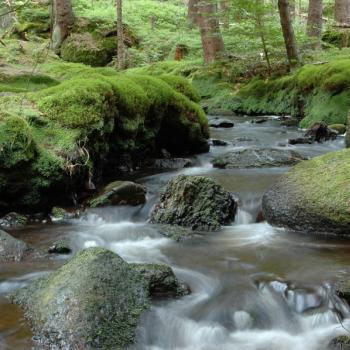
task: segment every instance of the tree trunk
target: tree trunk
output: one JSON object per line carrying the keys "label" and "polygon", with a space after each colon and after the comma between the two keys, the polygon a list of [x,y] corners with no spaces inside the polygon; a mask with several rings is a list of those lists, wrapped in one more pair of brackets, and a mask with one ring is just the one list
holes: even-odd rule
{"label": "tree trunk", "polygon": [[230,5],[229,0],[221,0],[220,3],[221,18],[222,18],[224,28],[228,29],[229,27],[230,20],[229,15]]}
{"label": "tree trunk", "polygon": [[289,1],[287,0],[278,0],[278,4],[280,16],[280,20],[286,49],[287,55],[288,60],[290,65],[294,65],[298,63],[299,59],[299,56],[297,48],[296,40],[293,28],[291,19]]}
{"label": "tree trunk", "polygon": [[199,0],[189,0],[188,3],[188,18],[191,23],[196,25],[200,24],[198,22],[198,15],[199,17],[198,10],[198,4]]}
{"label": "tree trunk", "polygon": [[122,71],[125,67],[124,45],[123,26],[122,5],[122,0],[116,0],[117,20],[117,36],[118,44],[117,48],[118,52],[117,58],[118,56],[118,68]]}
{"label": "tree trunk", "polygon": [[340,25],[350,25],[350,0],[335,0],[335,21]]}
{"label": "tree trunk", "polygon": [[206,64],[210,63],[214,61],[221,56],[224,50],[224,44],[220,29],[217,13],[217,5],[210,0],[200,1],[197,0],[198,12],[198,22],[200,29],[203,50],[204,56],[204,60]]}
{"label": "tree trunk", "polygon": [[[335,0],[335,20],[337,24],[340,28],[339,30],[342,32],[342,36],[341,47],[343,48],[348,46],[349,38],[349,31],[348,27],[350,26],[350,0]],[[340,27],[345,27],[343,28]]]}
{"label": "tree trunk", "polygon": [[74,16],[72,8],[71,0],[53,0],[53,4],[52,11],[53,16],[52,41],[51,45],[53,50],[57,51],[61,46],[63,42],[69,34],[71,28],[74,23]]}
{"label": "tree trunk", "polygon": [[323,5],[322,0],[309,0],[308,18],[307,23],[307,35],[312,38],[314,38],[316,42],[316,46],[319,47],[320,45],[320,40],[322,31],[323,19],[322,17],[323,13]]}

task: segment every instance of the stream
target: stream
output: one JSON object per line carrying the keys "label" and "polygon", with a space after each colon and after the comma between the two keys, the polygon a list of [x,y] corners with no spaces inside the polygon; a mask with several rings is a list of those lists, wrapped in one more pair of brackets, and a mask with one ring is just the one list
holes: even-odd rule
{"label": "stream", "polygon": [[[229,117],[236,123],[233,129],[211,129],[211,138],[235,142],[226,147],[212,147],[208,154],[197,156],[193,167],[139,177],[137,181],[147,186],[148,193],[147,204],[142,207],[114,207],[90,210],[80,218],[61,224],[33,225],[10,233],[39,248],[46,249],[49,243],[59,238],[69,241],[74,251],[87,247],[100,246],[112,250],[129,262],[160,262],[170,265],[178,277],[190,286],[192,294],[177,300],[154,302],[152,309],[144,314],[138,331],[137,342],[131,349],[136,350],[174,350],[178,349],[199,350],[315,350],[328,349],[328,343],[335,336],[346,333],[343,327],[350,327],[350,310],[347,304],[336,296],[333,287],[335,282],[350,271],[349,239],[301,234],[270,226],[267,222],[255,223],[260,210],[262,194],[289,168],[233,169],[214,169],[210,162],[212,157],[235,148],[275,146],[290,147],[305,156],[312,157],[345,147],[343,138],[321,144],[286,146],[288,139],[299,137],[304,133],[296,128],[282,127],[277,119],[272,117],[264,124],[252,124],[249,117]],[[181,173],[191,175],[204,175],[213,178],[239,199],[239,208],[235,222],[216,233],[199,233],[192,239],[177,243],[161,235],[158,226],[147,224],[148,214],[158,198],[160,189],[171,178]],[[0,265],[0,350],[23,350],[40,348],[32,340],[32,335],[17,307],[8,303],[6,294],[55,269],[70,256],[61,256],[42,263],[16,263]]]}

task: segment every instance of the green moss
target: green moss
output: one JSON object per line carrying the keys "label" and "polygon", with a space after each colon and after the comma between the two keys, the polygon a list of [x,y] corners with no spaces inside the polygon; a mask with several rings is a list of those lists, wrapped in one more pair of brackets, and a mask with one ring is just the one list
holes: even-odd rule
{"label": "green moss", "polygon": [[305,117],[301,122],[301,127],[307,128],[317,121],[323,121],[329,124],[347,124],[347,114],[350,107],[350,59],[341,59],[331,61],[329,63],[314,65],[306,65],[290,75],[282,78],[263,80],[256,79],[241,88],[239,92],[232,98],[232,105],[234,110],[239,112],[253,114],[287,114],[301,118]]}
{"label": "green moss", "polygon": [[182,77],[173,75],[163,75],[159,76],[159,78],[164,81],[177,91],[189,98],[191,101],[198,102],[200,101],[200,97],[198,93],[188,80]]}
{"label": "green moss", "polygon": [[18,165],[23,162],[29,162],[35,157],[36,147],[32,137],[31,129],[27,122],[22,117],[10,116],[0,122],[0,164],[7,169]]}
{"label": "green moss", "polygon": [[330,128],[337,131],[339,134],[343,134],[345,133],[347,128],[346,129],[346,125],[342,124],[333,124],[328,126],[330,127]]}
{"label": "green moss", "polygon": [[288,173],[284,177],[285,183],[294,183],[293,187],[298,187],[298,195],[302,202],[302,206],[305,211],[317,216],[323,217],[334,223],[347,227],[350,225],[350,217],[349,213],[350,203],[350,186],[349,182],[350,164],[350,150],[344,150],[337,152],[333,152],[328,154],[308,161],[302,162],[296,166]]}
{"label": "green moss", "polygon": [[0,92],[23,92],[40,90],[52,86],[59,84],[56,80],[49,77],[45,75],[23,74],[24,75],[6,76],[7,75],[0,76]]}
{"label": "green moss", "polygon": [[113,47],[112,42],[109,38],[101,38],[103,37],[96,38],[90,33],[87,32],[82,34],[78,33],[72,33],[64,42],[61,48],[61,57],[65,60],[71,62],[75,62],[93,66],[104,66],[110,62],[115,54],[116,44]]}

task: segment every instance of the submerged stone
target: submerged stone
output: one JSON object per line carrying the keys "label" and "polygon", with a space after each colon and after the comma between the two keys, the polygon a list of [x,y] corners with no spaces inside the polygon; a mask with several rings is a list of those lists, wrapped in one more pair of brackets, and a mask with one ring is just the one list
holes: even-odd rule
{"label": "submerged stone", "polygon": [[200,176],[189,176],[179,175],[170,181],[162,191],[160,200],[152,211],[150,218],[150,223],[155,223],[177,225],[190,228],[194,230],[213,231],[220,229],[221,225],[227,224],[233,220],[236,212],[236,202],[231,194],[213,180],[209,178]]}
{"label": "submerged stone", "polygon": [[80,252],[71,260],[56,271],[45,277],[38,279],[28,286],[16,291],[10,296],[11,300],[22,308],[33,329],[36,339],[47,346],[68,349],[123,349],[134,342],[136,329],[141,315],[151,304],[151,295],[178,296],[185,294],[185,289],[183,289],[170,268],[162,265],[141,265],[129,264],[114,253],[102,248],[90,248]]}
{"label": "submerged stone", "polygon": [[286,149],[270,148],[245,148],[247,149],[231,151],[219,156],[215,157],[212,161],[213,166],[217,168],[224,168],[228,169],[237,168],[247,168],[270,167],[289,166],[297,163],[305,158],[295,151]]}

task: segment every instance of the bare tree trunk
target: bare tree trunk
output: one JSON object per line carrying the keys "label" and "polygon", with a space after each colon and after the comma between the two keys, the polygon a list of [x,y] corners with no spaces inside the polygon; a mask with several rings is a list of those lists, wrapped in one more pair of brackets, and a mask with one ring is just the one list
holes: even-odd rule
{"label": "bare tree trunk", "polygon": [[210,63],[214,61],[221,56],[224,50],[224,44],[220,29],[217,13],[217,5],[210,0],[200,1],[197,0],[198,12],[198,22],[200,29],[203,50],[204,56],[204,60],[206,64]]}
{"label": "bare tree trunk", "polygon": [[294,32],[291,19],[289,1],[287,0],[278,0],[278,4],[280,16],[280,20],[286,49],[287,55],[288,60],[290,65],[295,65],[299,60],[299,56]]}
{"label": "bare tree trunk", "polygon": [[323,20],[322,16],[323,14],[323,5],[322,0],[309,0],[308,18],[307,23],[307,35],[310,37],[315,39],[316,48],[320,46],[320,42],[322,30]]}
{"label": "bare tree trunk", "polygon": [[118,44],[117,48],[118,52],[118,68],[122,71],[125,67],[124,45],[123,26],[122,4],[122,0],[116,0],[117,20],[117,36]]}
{"label": "bare tree trunk", "polygon": [[71,0],[53,0],[53,9],[52,7],[53,15],[52,42],[51,45],[53,50],[57,51],[60,47],[63,42],[69,34],[71,28],[74,23],[74,16],[72,8]]}
{"label": "bare tree trunk", "polygon": [[[350,25],[350,0],[335,0],[335,21],[337,22],[337,26],[339,26],[341,31],[342,31],[342,38],[341,47],[343,48],[348,46],[349,38],[349,31],[347,27],[349,27]],[[343,29],[340,27],[344,27]]]}

